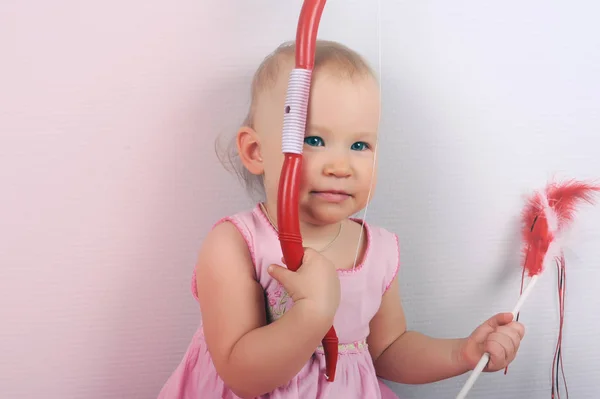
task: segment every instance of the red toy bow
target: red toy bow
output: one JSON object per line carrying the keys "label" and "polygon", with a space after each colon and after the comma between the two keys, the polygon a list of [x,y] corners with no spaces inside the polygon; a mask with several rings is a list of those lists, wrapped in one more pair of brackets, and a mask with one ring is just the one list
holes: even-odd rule
{"label": "red toy bow", "polygon": [[[282,140],[282,151],[284,155],[284,162],[282,167],[278,191],[277,214],[279,237],[285,262],[289,270],[296,271],[301,265],[304,253],[300,231],[298,210],[299,206],[299,192],[302,163],[302,156],[314,58],[317,34],[321,16],[326,2],[325,0],[305,0],[302,7],[297,27],[296,40],[295,67],[291,72],[289,79],[285,105]],[[334,381],[338,352],[338,339],[333,325],[322,341],[325,353],[327,381]]]}

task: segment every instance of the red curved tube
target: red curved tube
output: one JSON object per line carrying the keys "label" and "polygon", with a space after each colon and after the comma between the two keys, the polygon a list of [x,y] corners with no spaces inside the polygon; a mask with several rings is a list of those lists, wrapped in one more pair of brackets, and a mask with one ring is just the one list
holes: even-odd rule
{"label": "red curved tube", "polygon": [[305,0],[300,13],[296,36],[296,67],[313,70],[314,62],[315,47],[320,20],[326,1],[327,0]]}
{"label": "red curved tube", "polygon": [[[298,210],[299,206],[299,192],[302,163],[302,153],[284,152],[284,162],[282,167],[278,191],[277,215],[279,236],[283,254],[287,268],[296,272],[301,265],[304,253],[300,231]],[[326,0],[305,0],[300,13],[296,36],[296,69],[301,69],[312,71],[314,64],[315,47],[319,24]],[[325,356],[327,381],[334,381],[338,355],[338,345],[339,341],[333,325],[322,340]]]}

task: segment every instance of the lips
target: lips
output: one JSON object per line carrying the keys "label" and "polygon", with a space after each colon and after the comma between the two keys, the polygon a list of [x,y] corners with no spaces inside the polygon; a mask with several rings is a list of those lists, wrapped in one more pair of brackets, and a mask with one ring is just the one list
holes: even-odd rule
{"label": "lips", "polygon": [[338,190],[325,190],[323,191],[312,191],[311,193],[317,197],[328,202],[338,203],[343,201],[351,197],[351,195],[344,191]]}
{"label": "lips", "polygon": [[333,194],[346,195],[350,195],[346,192],[341,190],[314,190],[313,193],[326,194]]}

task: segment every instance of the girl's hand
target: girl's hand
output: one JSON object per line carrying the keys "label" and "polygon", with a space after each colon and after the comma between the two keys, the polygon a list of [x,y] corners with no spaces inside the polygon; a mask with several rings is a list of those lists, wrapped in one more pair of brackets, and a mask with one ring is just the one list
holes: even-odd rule
{"label": "girl's hand", "polygon": [[279,265],[270,265],[268,270],[269,274],[283,286],[296,305],[301,302],[309,304],[319,314],[327,318],[333,318],[340,302],[340,284],[336,269],[333,263],[325,257],[316,251],[310,248],[306,248],[301,266],[295,273]]}
{"label": "girl's hand", "polygon": [[464,341],[459,350],[459,362],[465,363],[469,370],[474,369],[482,355],[486,352],[490,354],[490,359],[484,371],[493,372],[503,369],[511,363],[515,358],[521,342],[525,333],[524,327],[521,323],[513,321],[513,317],[512,313],[499,313],[491,318],[475,329],[471,335]]}

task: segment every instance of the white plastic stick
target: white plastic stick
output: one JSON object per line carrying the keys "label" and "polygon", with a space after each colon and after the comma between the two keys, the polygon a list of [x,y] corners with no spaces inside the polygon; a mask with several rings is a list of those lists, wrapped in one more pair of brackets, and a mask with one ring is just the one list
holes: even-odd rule
{"label": "white plastic stick", "polygon": [[[466,398],[467,394],[473,386],[479,376],[489,361],[490,354],[485,352],[469,377],[462,389],[457,396],[456,399],[462,399]],[[530,294],[538,279],[538,275],[534,275],[530,280],[526,288],[522,294],[519,298],[512,312],[514,320],[516,317],[527,298]]]}
{"label": "white plastic stick", "polygon": [[535,276],[531,277],[530,281],[526,288],[518,300],[516,305],[512,312],[513,314],[513,318],[516,319],[516,317],[528,296],[529,296],[534,286],[538,279],[538,275],[533,275]]}

